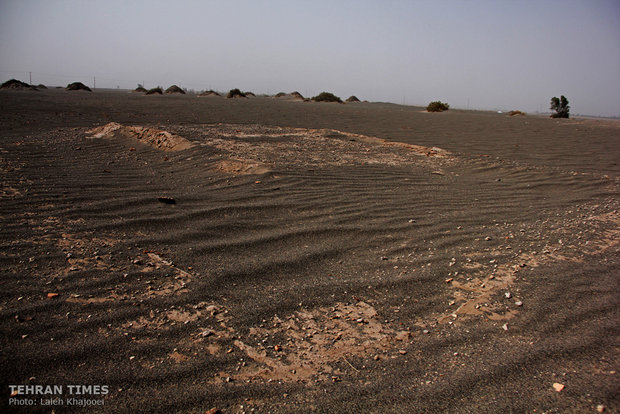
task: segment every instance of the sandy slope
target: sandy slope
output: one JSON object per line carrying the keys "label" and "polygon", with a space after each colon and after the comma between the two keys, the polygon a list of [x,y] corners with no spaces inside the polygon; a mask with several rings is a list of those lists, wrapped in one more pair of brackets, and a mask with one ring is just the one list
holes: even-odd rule
{"label": "sandy slope", "polygon": [[[620,129],[612,122],[504,117],[488,113],[421,114],[413,108],[379,104],[332,105],[257,98],[248,101],[206,100],[190,96],[153,98],[101,92],[79,96],[53,91],[40,93],[1,93],[2,208],[1,364],[6,384],[109,384],[104,410],[203,412],[215,406],[225,412],[457,412],[593,412],[602,404],[609,413],[618,410],[618,303],[619,259],[618,169]],[[136,134],[91,132],[111,121],[153,132],[158,141],[140,139]],[[165,151],[167,136],[189,142],[180,151]],[[554,382],[566,386],[560,393],[553,389]]]}

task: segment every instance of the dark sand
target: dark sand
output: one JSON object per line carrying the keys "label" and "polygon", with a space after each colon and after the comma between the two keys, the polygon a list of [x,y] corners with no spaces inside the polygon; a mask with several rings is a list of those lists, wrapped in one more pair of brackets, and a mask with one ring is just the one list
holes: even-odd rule
{"label": "dark sand", "polygon": [[[87,410],[106,412],[204,412],[214,407],[226,412],[452,412],[456,413],[573,412],[619,412],[620,216],[618,194],[620,170],[620,123],[616,121],[514,117],[487,112],[455,111],[427,115],[421,108],[384,104],[325,104],[263,98],[243,100],[199,99],[195,96],[144,96],[115,92],[73,93],[50,89],[42,92],[0,92],[1,208],[1,367],[4,411],[8,410],[9,384],[97,384],[110,386],[102,407]],[[110,122],[148,128],[89,132]],[[179,147],[166,145],[166,135],[190,141]],[[61,405],[55,412],[84,411]],[[52,412],[49,406],[22,410]]]}

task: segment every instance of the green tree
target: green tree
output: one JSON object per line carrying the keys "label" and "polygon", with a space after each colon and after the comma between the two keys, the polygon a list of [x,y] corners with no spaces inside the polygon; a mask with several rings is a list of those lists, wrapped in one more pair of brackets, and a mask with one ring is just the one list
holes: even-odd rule
{"label": "green tree", "polygon": [[569,103],[566,97],[562,95],[560,98],[555,97],[551,98],[551,104],[550,109],[555,112],[550,116],[553,118],[569,118],[569,110],[570,108]]}

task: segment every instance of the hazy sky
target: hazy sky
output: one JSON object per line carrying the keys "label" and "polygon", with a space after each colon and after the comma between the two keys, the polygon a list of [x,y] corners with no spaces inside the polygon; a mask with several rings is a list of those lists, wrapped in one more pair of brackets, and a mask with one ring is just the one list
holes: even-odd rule
{"label": "hazy sky", "polygon": [[0,80],[16,77],[27,82],[32,71],[33,82],[60,86],[78,80],[92,86],[94,76],[99,87],[133,88],[144,81],[146,87],[177,85],[194,90],[213,89],[225,91],[235,87],[257,93],[298,92],[310,97],[326,90],[345,98],[353,94],[365,100],[425,105],[432,100],[441,100],[459,108],[548,110],[550,97],[564,95],[569,99],[572,113],[620,116],[620,0],[503,1],[385,1],[291,0],[275,1],[243,0],[199,1],[173,0],[123,1],[117,0],[0,0]]}

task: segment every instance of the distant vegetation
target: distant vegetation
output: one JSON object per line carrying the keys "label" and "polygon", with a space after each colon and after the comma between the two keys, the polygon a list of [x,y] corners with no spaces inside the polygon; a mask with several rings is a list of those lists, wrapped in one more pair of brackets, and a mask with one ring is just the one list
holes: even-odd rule
{"label": "distant vegetation", "polygon": [[287,94],[283,92],[280,92],[276,94],[275,97],[278,98],[286,96]]}
{"label": "distant vegetation", "polygon": [[334,95],[334,94],[327,92],[323,92],[318,95],[312,98],[313,101],[318,102],[335,102],[342,103],[342,101],[339,97]]}
{"label": "distant vegetation", "polygon": [[69,84],[65,89],[65,90],[70,91],[77,91],[79,90],[92,91],[89,87],[80,82],[76,82]]}
{"label": "distant vegetation", "polygon": [[441,102],[442,101],[434,101],[429,103],[426,109],[429,112],[440,112],[445,111],[449,109],[449,104]]}
{"label": "distant vegetation", "polygon": [[551,98],[551,104],[550,109],[556,112],[551,115],[552,118],[569,118],[569,110],[570,108],[569,103],[566,97],[562,95],[559,99],[556,97]]}
{"label": "distant vegetation", "polygon": [[245,93],[241,92],[240,89],[236,88],[230,90],[227,95],[227,98],[231,98],[240,97],[246,98],[247,97]]}
{"label": "distant vegetation", "polygon": [[159,87],[149,89],[146,93],[146,95],[150,95],[157,94],[162,95],[163,93],[163,91],[162,87],[158,86]]}
{"label": "distant vegetation", "polygon": [[147,91],[147,89],[142,86],[144,85],[138,84],[137,88],[133,90],[133,92],[144,93],[148,92]]}
{"label": "distant vegetation", "polygon": [[360,102],[360,101],[357,97],[353,95],[346,99],[346,102]]}
{"label": "distant vegetation", "polygon": [[525,113],[519,110],[513,110],[508,113],[510,117],[511,116],[522,116],[526,115]]}

